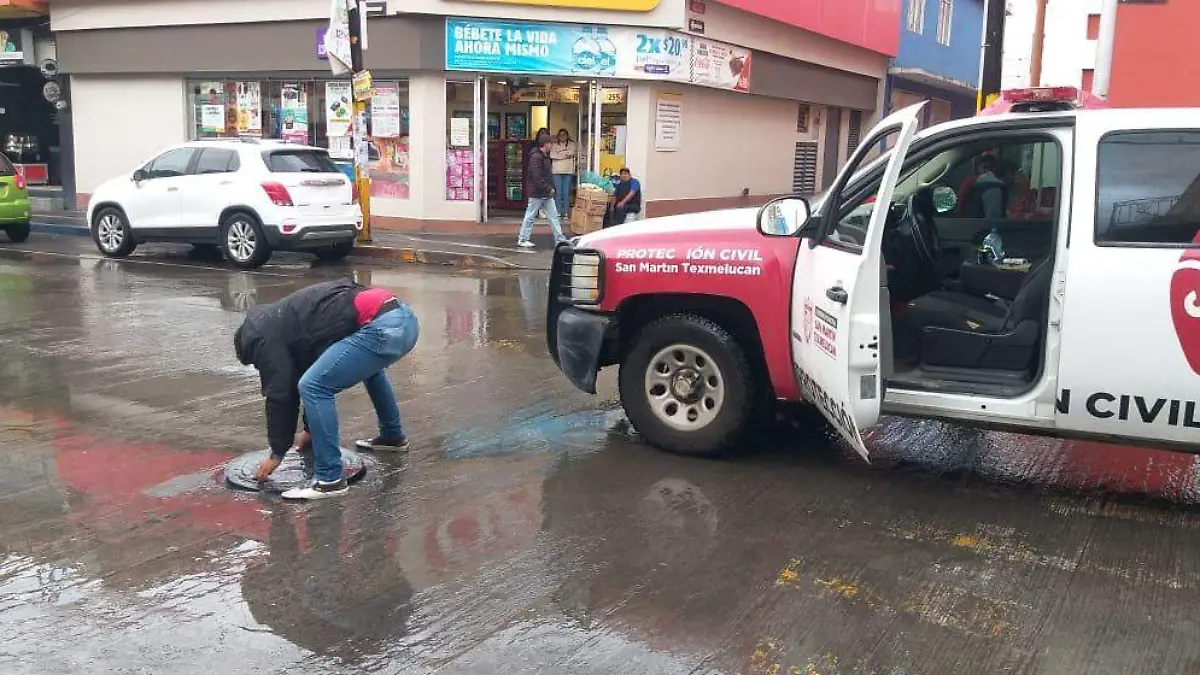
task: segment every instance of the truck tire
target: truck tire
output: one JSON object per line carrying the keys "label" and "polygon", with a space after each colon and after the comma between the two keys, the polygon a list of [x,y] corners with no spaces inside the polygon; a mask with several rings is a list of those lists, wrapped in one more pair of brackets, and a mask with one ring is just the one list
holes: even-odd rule
{"label": "truck tire", "polygon": [[713,457],[728,453],[743,436],[753,419],[760,386],[743,348],[727,330],[711,320],[690,314],[672,314],[654,321],[640,331],[620,368],[619,385],[621,402],[632,425],[650,444],[667,451],[690,456]]}

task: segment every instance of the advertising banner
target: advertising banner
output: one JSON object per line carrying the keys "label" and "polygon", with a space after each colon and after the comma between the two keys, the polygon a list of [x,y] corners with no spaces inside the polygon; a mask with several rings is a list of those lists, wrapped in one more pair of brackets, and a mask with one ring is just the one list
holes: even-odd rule
{"label": "advertising banner", "polygon": [[525,74],[561,75],[583,77],[603,76],[636,79],[686,79],[689,66],[689,37],[666,30],[481,20],[447,19],[446,65],[448,70]]}
{"label": "advertising banner", "polygon": [[344,81],[325,82],[326,120],[326,134],[330,156],[338,159],[350,159],[353,155],[351,140],[352,106],[351,99],[351,83]]}
{"label": "advertising banner", "polygon": [[743,92],[749,91],[751,51],[746,48],[696,37],[664,29],[461,19],[446,19],[446,70],[512,74],[643,79],[685,83]]}
{"label": "advertising banner", "polygon": [[515,4],[559,8],[594,9],[609,11],[648,12],[654,9],[660,4],[661,0],[464,0],[472,2],[486,2],[506,4]]}
{"label": "advertising banner", "polygon": [[751,64],[751,50],[742,47],[700,38],[692,38],[691,65],[690,83],[697,85],[744,92],[749,92]]}
{"label": "advertising banner", "polygon": [[281,101],[282,123],[281,136],[284,141],[306,144],[309,138],[307,93],[304,83],[284,83],[281,87]]}

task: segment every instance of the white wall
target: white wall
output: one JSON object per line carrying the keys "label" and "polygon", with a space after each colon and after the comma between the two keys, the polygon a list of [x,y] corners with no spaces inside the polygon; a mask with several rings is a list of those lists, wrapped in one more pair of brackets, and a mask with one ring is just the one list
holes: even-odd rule
{"label": "white wall", "polygon": [[75,0],[56,0],[50,6],[51,28],[56,31],[79,30],[102,28],[172,25],[213,24],[295,20],[327,17],[330,5],[327,0]]}
{"label": "white wall", "polygon": [[[1087,20],[1089,14],[1099,14],[1102,0],[1051,0],[1047,5],[1041,81],[1042,86],[1081,86],[1084,69],[1094,69],[1096,62],[1096,40],[1087,40]],[[1030,86],[1030,64],[1036,13],[1036,0],[1010,0],[1005,29],[1002,88],[1017,88]]]}
{"label": "white wall", "polygon": [[126,171],[132,171],[166,147],[186,141],[188,116],[186,108],[184,80],[178,77],[74,77],[71,81],[72,107],[74,111],[75,168],[78,193],[90,193],[101,183]]}
{"label": "white wall", "polygon": [[[797,102],[687,86],[647,85],[658,92],[682,93],[681,150],[673,152],[659,152],[654,149],[654,100],[650,101],[643,123],[649,132],[646,146],[648,150],[647,170],[640,177],[646,197],[650,201],[740,196],[743,188],[749,188],[751,195],[786,193],[790,191],[795,147]],[[630,126],[639,123],[631,117]]]}
{"label": "white wall", "polygon": [[744,12],[709,1],[704,15],[696,15],[705,22],[705,38],[741,45],[795,59],[842,70],[879,77],[885,72],[889,61],[887,56],[824,36],[763,17]]}

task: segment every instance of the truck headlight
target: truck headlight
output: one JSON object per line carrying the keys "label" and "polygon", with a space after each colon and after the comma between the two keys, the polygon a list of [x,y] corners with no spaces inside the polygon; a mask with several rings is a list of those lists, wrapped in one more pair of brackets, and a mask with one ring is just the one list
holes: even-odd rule
{"label": "truck headlight", "polygon": [[594,304],[599,301],[600,295],[601,258],[599,254],[592,252],[575,252],[571,261],[570,280],[571,298],[573,302],[585,304]]}

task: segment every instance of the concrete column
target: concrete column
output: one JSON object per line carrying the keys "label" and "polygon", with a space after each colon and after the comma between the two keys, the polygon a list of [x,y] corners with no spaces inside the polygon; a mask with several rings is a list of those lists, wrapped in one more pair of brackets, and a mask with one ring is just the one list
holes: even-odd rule
{"label": "concrete column", "polygon": [[1118,0],[1103,0],[1097,44],[1097,54],[1093,82],[1093,94],[1102,97],[1107,97],[1110,83],[1118,5]]}

